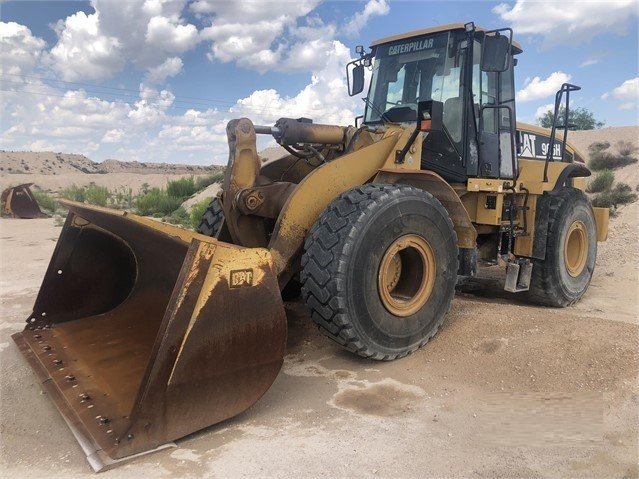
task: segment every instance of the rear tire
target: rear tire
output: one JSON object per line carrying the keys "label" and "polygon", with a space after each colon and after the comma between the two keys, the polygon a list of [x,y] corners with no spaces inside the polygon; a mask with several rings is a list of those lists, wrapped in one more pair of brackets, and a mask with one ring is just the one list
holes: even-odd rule
{"label": "rear tire", "polygon": [[330,204],[314,225],[306,241],[301,270],[302,296],[312,313],[312,318],[322,332],[347,349],[364,357],[380,360],[392,360],[406,355],[425,344],[434,335],[444,319],[454,295],[457,269],[457,240],[453,225],[444,207],[429,193],[407,185],[367,184],[344,193]]}
{"label": "rear tire", "polygon": [[534,260],[531,282],[528,298],[538,304],[556,307],[564,307],[575,303],[581,298],[589,286],[595,267],[597,247],[596,225],[593,210],[585,194],[580,189],[568,188],[561,191],[551,202],[545,260]]}
{"label": "rear tire", "polygon": [[197,228],[197,232],[212,237],[217,237],[222,225],[224,218],[224,214],[221,206],[217,198],[213,198],[202,217],[201,221]]}

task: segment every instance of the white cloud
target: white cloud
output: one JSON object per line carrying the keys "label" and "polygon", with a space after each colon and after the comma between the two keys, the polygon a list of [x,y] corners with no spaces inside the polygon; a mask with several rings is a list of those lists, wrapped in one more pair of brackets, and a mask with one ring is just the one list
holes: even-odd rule
{"label": "white cloud", "polygon": [[214,15],[214,23],[221,25],[228,23],[237,23],[238,19],[242,19],[242,23],[251,24],[267,19],[286,17],[291,19],[301,17],[307,14],[313,10],[320,4],[321,0],[253,0],[231,1],[207,0],[196,0],[190,5],[190,9],[194,12],[201,14]]}
{"label": "white cloud", "polygon": [[131,106],[119,101],[112,102],[92,97],[81,90],[63,92],[42,83],[37,79],[31,80],[14,91],[3,91],[3,100],[6,110],[11,113],[2,120],[5,129],[0,138],[5,148],[53,149],[54,151],[85,152],[95,151],[104,132],[125,121]]}
{"label": "white cloud", "polygon": [[183,63],[179,57],[173,57],[165,59],[164,63],[149,69],[145,78],[145,83],[156,84],[162,83],[169,77],[173,77],[177,75],[182,71]]}
{"label": "white cloud", "polygon": [[639,96],[639,77],[635,77],[635,78],[624,81],[621,85],[617,87],[612,90],[612,94],[616,99],[623,100],[631,101],[636,101]]}
{"label": "white cloud", "polygon": [[619,104],[619,109],[623,110],[627,110],[635,108],[639,99],[639,76],[625,81],[620,85],[609,92],[604,93],[601,97],[602,100],[606,100],[612,98],[623,103]]}
{"label": "white cloud", "polygon": [[549,46],[555,43],[568,43],[572,44],[589,41],[596,35],[606,32],[619,34],[625,32],[637,14],[637,7],[636,0],[589,0],[585,1],[531,0],[517,0],[515,4],[502,3],[493,8],[493,12],[499,15],[502,21],[512,27],[517,34],[527,34],[543,35],[545,39],[545,44]]}
{"label": "white cloud", "polygon": [[249,26],[245,24],[235,23],[215,24],[202,30],[201,34],[202,38],[213,41],[211,48],[212,59],[216,59],[222,62],[236,61],[241,65],[247,57],[265,50],[269,51],[271,44],[284,30],[284,16],[280,18],[272,22],[268,20],[259,21]]}
{"label": "white cloud", "polygon": [[196,27],[190,24],[186,25],[182,25],[175,22],[168,18],[160,16],[150,18],[147,28],[145,39],[146,44],[151,45],[156,48],[173,53],[178,53],[186,51],[192,48],[198,41],[198,32]]}
{"label": "white cloud", "polygon": [[120,129],[112,129],[107,131],[104,135],[101,140],[102,143],[120,143],[125,136],[125,132]]}
{"label": "white cloud", "polygon": [[[185,2],[158,0],[115,2],[95,0],[92,4],[97,12],[87,15],[80,12],[57,23],[58,41],[48,53],[44,41],[34,37],[27,28],[17,24],[0,24],[3,49],[3,68],[17,68],[21,72],[39,72],[3,94],[4,117],[0,133],[0,140],[6,149],[44,149],[91,154],[92,159],[118,158],[127,160],[205,163],[225,163],[228,156],[226,125],[231,118],[247,116],[257,124],[272,125],[280,117],[310,117],[317,123],[349,125],[362,108],[361,99],[347,97],[344,74],[346,65],[351,59],[350,50],[335,38],[338,25],[326,23],[312,11],[320,0],[296,2],[193,2],[190,8],[205,21],[210,21],[211,27],[197,37],[197,41],[211,41],[210,57],[216,61],[230,61],[255,70],[310,71],[307,85],[289,96],[275,89],[259,90],[245,96],[227,109],[190,110],[179,114],[180,102],[168,88],[162,86],[166,78],[180,74],[184,68],[181,53],[194,46],[193,29],[182,17]],[[72,89],[39,77],[51,78],[52,68],[68,81],[106,78],[133,65],[143,71],[138,96],[113,94],[123,100],[105,100],[81,89]],[[257,148],[264,147],[272,138],[260,134]]]}
{"label": "white cloud", "polygon": [[581,67],[585,67],[594,65],[598,63],[600,61],[597,59],[592,58],[586,60],[579,65]]}
{"label": "white cloud", "polygon": [[516,96],[516,100],[520,102],[525,102],[545,98],[555,94],[562,84],[570,80],[571,76],[558,70],[558,72],[554,72],[547,78],[542,80],[540,77],[535,77],[531,80],[527,78],[524,88],[517,92]]}
{"label": "white cloud", "polygon": [[101,0],[93,0],[92,5],[96,12],[88,15],[83,12],[78,12],[58,22],[55,29],[59,39],[49,54],[49,64],[65,80],[75,81],[84,79],[99,80],[111,78],[123,70],[128,62],[142,70],[158,68],[169,59],[177,56],[193,48],[200,40],[197,28],[180,17],[185,5],[185,0],[129,0],[125,2],[117,2]]}
{"label": "white cloud", "polygon": [[99,14],[87,15],[83,12],[78,12],[73,15],[59,21],[55,28],[58,38],[58,42],[50,52],[50,65],[55,70],[66,80],[73,81],[88,79],[92,80],[110,78],[120,71],[126,63],[121,43],[117,38],[103,35],[99,31]]}
{"label": "white cloud", "polygon": [[0,22],[0,74],[10,76],[9,81],[21,81],[16,76],[21,75],[30,74],[35,67],[39,59],[46,44],[42,39],[33,36],[31,31],[27,27],[14,22]]}
{"label": "white cloud", "polygon": [[352,124],[361,100],[347,96],[344,75],[344,66],[350,59],[350,53],[348,48],[338,41],[334,41],[318,53],[326,58],[325,66],[321,69],[313,72],[310,83],[293,97],[282,97],[280,93],[272,89],[254,91],[249,97],[238,100],[237,104],[230,109],[231,113],[235,115],[245,115],[253,119],[255,123],[272,124],[280,117],[310,117],[317,123],[324,123],[345,125]]}
{"label": "white cloud", "polygon": [[[191,4],[191,10],[209,19],[211,25],[200,32],[200,38],[211,41],[209,56],[210,61],[234,62],[238,65],[262,73],[268,71],[278,71],[282,72],[320,70],[325,66],[328,59],[324,52],[331,50],[337,29],[336,25],[324,23],[320,17],[311,12],[319,5],[320,0],[291,1],[287,0],[277,2],[265,1],[220,2],[200,0]],[[356,14],[344,27],[346,31],[357,32],[372,16],[388,14],[389,8],[386,0],[369,0],[362,12]]]}
{"label": "white cloud", "polygon": [[383,16],[389,14],[390,8],[386,0],[369,0],[363,11],[356,13],[344,27],[346,34],[350,36],[357,36],[362,27],[374,16]]}
{"label": "white cloud", "polygon": [[535,115],[535,118],[540,118],[544,116],[548,111],[554,111],[554,103],[549,103],[551,104],[546,104],[541,106],[537,108]]}

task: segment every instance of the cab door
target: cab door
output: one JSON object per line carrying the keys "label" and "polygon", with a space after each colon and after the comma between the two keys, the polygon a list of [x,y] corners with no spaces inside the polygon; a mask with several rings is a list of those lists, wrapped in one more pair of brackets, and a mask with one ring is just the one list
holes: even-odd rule
{"label": "cab door", "polygon": [[494,37],[483,32],[476,35],[473,46],[472,85],[474,108],[476,115],[476,122],[478,145],[477,169],[474,173],[479,177],[490,178],[513,179],[516,175],[515,134],[516,117],[515,109],[514,74],[514,60],[508,37],[501,35],[496,36],[509,44],[503,46],[506,50],[503,57],[504,64],[500,66],[499,61],[485,61],[486,55],[492,55],[492,45],[488,46],[490,52],[486,52],[486,43],[494,41]]}

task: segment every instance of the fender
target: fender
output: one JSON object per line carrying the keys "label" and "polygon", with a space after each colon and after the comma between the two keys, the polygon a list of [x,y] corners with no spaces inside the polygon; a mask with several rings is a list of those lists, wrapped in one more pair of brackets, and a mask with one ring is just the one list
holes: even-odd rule
{"label": "fender", "polygon": [[389,129],[382,139],[360,149],[337,158],[319,167],[303,179],[286,201],[275,226],[268,248],[273,256],[276,270],[279,274],[280,285],[285,285],[293,274],[293,260],[300,251],[306,237],[312,226],[331,201],[344,192],[370,181],[390,157],[394,158],[394,153],[403,136],[403,129]]}
{"label": "fender", "polygon": [[427,191],[437,198],[447,210],[452,221],[458,238],[458,248],[474,249],[476,245],[477,231],[473,225],[469,215],[462,203],[460,198],[455,191],[442,177],[431,171],[402,171],[387,169],[382,169],[378,173],[372,183],[400,183],[410,185]]}
{"label": "fender", "polygon": [[586,177],[591,176],[591,171],[584,164],[580,163],[570,163],[562,170],[557,179],[553,188],[553,191],[559,191],[564,185],[569,178],[580,177]]}

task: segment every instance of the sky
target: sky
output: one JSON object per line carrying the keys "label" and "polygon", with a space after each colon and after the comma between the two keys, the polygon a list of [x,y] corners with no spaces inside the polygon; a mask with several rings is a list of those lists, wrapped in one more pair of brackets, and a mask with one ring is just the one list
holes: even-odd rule
{"label": "sky", "polygon": [[[349,125],[363,112],[365,94],[348,97],[344,67],[355,55],[355,45],[367,46],[377,38],[442,24],[471,21],[487,29],[510,27],[523,49],[516,68],[517,120],[532,123],[553,105],[555,92],[566,81],[583,87],[571,96],[571,106],[585,108],[607,126],[639,125],[639,0],[539,1],[535,0],[497,1],[374,0],[350,1],[306,0],[117,0],[67,1],[0,1],[0,149],[81,153],[96,161],[112,158],[128,161],[163,162],[206,165],[227,163],[226,123],[233,118],[248,117],[257,125],[273,125],[279,117],[308,117],[319,123]],[[275,145],[271,137],[259,135],[258,148]]]}

